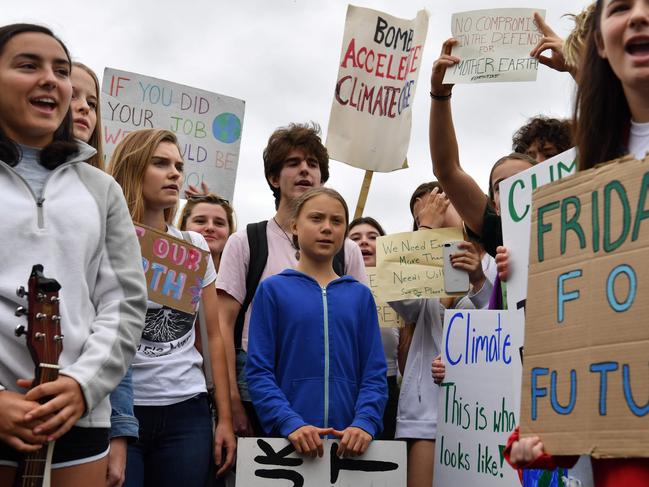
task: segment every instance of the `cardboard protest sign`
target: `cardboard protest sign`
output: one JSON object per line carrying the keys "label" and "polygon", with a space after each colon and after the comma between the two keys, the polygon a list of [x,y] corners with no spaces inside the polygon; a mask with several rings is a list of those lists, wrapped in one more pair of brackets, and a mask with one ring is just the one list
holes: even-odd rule
{"label": "cardboard protest sign", "polygon": [[523,343],[524,315],[521,311],[453,310],[446,310],[441,355],[446,367],[445,380],[440,386],[435,464],[434,487],[479,485],[484,486],[520,486],[517,474],[504,460],[503,451],[510,433],[517,426],[520,401],[521,358],[520,349]]}
{"label": "cardboard protest sign", "polygon": [[509,260],[509,276],[507,282],[507,303],[508,309],[518,309],[523,306],[527,293],[528,265],[529,256],[532,191],[537,188],[575,173],[577,167],[576,150],[573,148],[534,166],[503,181],[499,184],[500,192],[500,210],[504,244],[508,248]]}
{"label": "cardboard protest sign", "polygon": [[428,14],[422,9],[413,20],[400,19],[378,11],[349,5],[347,12],[339,69],[327,134],[326,144],[331,158],[362,169],[383,172],[388,172],[405,167],[411,127],[411,107],[415,92],[428,26]]}
{"label": "cardboard protest sign", "polygon": [[400,315],[395,311],[376,294],[376,290],[378,285],[378,280],[377,269],[374,267],[365,267],[368,280],[368,285],[374,297],[376,305],[380,327],[385,328],[402,328],[405,324]]}
{"label": "cardboard protest sign", "polygon": [[281,438],[239,438],[237,450],[237,484],[249,487],[282,487],[288,485],[307,487],[331,486],[336,487],[406,487],[406,443],[399,441],[372,441],[363,456],[348,458],[338,458],[337,452],[339,442],[334,440],[324,440],[324,456],[313,458],[298,455],[290,442]]}
{"label": "cardboard protest sign", "polygon": [[446,297],[444,282],[443,255],[443,243],[464,240],[462,230],[458,228],[442,228],[431,230],[421,230],[414,232],[403,232],[379,237],[376,242],[377,268],[377,285],[374,291],[381,300],[386,302],[417,298],[435,298]]}
{"label": "cardboard protest sign", "polygon": [[143,266],[147,283],[148,299],[156,303],[187,313],[195,313],[199,304],[207,262],[211,257],[209,253],[185,241],[141,224],[135,224],[136,233],[141,247]]}
{"label": "cardboard protest sign", "polygon": [[103,77],[101,102],[103,141],[105,159],[109,161],[115,146],[130,132],[141,129],[154,128],[168,129],[176,134],[185,164],[184,184],[198,186],[203,182],[207,183],[211,191],[231,201],[233,196],[237,171],[245,103],[238,99],[135,73],[106,68]]}
{"label": "cardboard protest sign", "polygon": [[535,22],[533,15],[535,11],[545,18],[545,10],[524,8],[504,8],[463,12],[452,15],[452,34],[460,43],[452,49],[452,55],[460,57],[460,63],[447,70],[444,79],[444,83],[470,83],[520,81],[535,81],[537,75],[538,61],[528,55],[543,36]]}
{"label": "cardboard protest sign", "polygon": [[649,273],[649,209],[646,201],[649,194],[649,159],[636,161],[619,160],[537,189],[533,196],[525,345],[521,416],[522,435],[539,435],[549,453],[555,455],[589,454],[595,457],[649,457],[649,377],[647,359],[649,348],[649,329],[647,325]]}

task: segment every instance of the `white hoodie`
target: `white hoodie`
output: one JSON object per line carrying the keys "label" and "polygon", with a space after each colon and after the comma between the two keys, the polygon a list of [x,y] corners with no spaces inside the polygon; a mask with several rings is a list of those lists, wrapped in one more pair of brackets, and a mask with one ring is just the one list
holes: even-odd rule
{"label": "white hoodie", "polygon": [[16,379],[34,377],[34,365],[26,348],[25,339],[14,336],[15,325],[26,324],[26,317],[16,318],[13,313],[18,306],[27,306],[26,298],[16,296],[16,287],[26,286],[33,264],[43,264],[45,276],[56,279],[61,285],[60,300],[61,329],[64,336],[63,351],[59,359],[60,373],[74,378],[81,386],[87,410],[76,426],[95,427],[109,427],[111,409],[107,396],[119,383],[130,364],[141,335],[146,307],[146,284],[142,268],[140,249],[121,188],[110,176],[84,162],[94,153],[94,149],[81,142],[79,153],[51,172],[45,182],[41,199],[37,199],[27,183],[6,162],[0,161],[0,302],[0,389],[17,390]]}

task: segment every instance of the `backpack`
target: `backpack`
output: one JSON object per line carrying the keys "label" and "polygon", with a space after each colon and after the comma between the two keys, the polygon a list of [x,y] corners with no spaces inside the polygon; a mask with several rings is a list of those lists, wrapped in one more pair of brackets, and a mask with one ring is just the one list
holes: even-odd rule
{"label": "backpack", "polygon": [[[260,281],[268,259],[267,221],[248,224],[246,228],[250,253],[250,257],[247,275],[246,276],[246,294],[235,323],[234,338],[235,349],[241,349],[241,345],[245,318],[245,315],[251,303]],[[340,276],[345,275],[345,262],[344,243],[342,249],[334,256],[333,265],[333,270]]]}

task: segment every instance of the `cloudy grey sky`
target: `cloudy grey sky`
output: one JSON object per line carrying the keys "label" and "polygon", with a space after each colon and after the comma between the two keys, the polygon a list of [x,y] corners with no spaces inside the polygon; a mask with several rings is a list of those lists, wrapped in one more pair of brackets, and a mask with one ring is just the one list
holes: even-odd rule
{"label": "cloudy grey sky", "polygon": [[[89,65],[101,76],[105,66],[136,72],[243,99],[246,107],[234,204],[241,224],[270,217],[274,211],[272,195],[264,179],[261,153],[272,130],[293,121],[317,121],[326,132],[339,61],[347,3],[342,0],[241,0],[232,3],[219,0],[84,0],[0,0],[2,24],[25,21],[47,24],[66,42],[74,58]],[[484,8],[516,7],[545,8],[547,20],[564,38],[573,26],[572,20],[560,16],[580,11],[589,0],[401,0],[357,0],[352,4],[380,10],[398,17],[413,18],[423,7],[430,12],[429,28],[413,110],[413,123],[407,170],[374,175],[365,213],[379,219],[389,232],[407,231],[411,224],[408,207],[410,194],[419,183],[433,179],[427,140],[430,69],[444,39],[449,38],[451,13]],[[531,116],[541,113],[562,118],[570,115],[574,85],[568,74],[555,72],[541,66],[537,82],[461,85],[454,88],[453,109],[463,166],[485,190],[491,163],[511,150],[511,134]],[[329,185],[343,193],[353,211],[365,171],[332,160]]]}

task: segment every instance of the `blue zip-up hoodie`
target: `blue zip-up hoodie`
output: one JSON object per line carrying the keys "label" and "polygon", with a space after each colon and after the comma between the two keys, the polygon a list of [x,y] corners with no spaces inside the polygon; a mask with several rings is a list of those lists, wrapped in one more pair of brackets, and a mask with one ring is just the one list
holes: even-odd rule
{"label": "blue zip-up hoodie", "polygon": [[290,269],[261,281],[254,298],[250,326],[246,370],[251,397],[262,425],[267,434],[285,437],[302,426],[332,427],[340,431],[350,426],[359,427],[374,437],[382,428],[382,417],[387,397],[386,366],[380,334],[375,303],[369,288],[347,275],[332,281],[324,289],[309,275]]}

